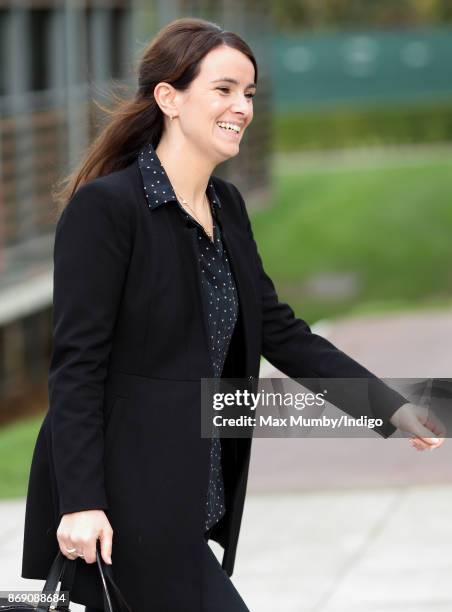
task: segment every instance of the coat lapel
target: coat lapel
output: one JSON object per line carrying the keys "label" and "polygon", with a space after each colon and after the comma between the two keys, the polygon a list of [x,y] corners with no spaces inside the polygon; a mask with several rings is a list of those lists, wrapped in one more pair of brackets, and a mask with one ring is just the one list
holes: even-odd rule
{"label": "coat lapel", "polygon": [[[225,210],[228,204],[226,201],[224,206],[217,210],[217,219],[220,226],[223,243],[229,258],[230,267],[235,280],[239,301],[240,314],[243,322],[243,344],[245,351],[246,375],[254,373],[260,358],[260,314],[258,301],[253,286],[253,270],[243,248],[242,237],[236,232]],[[190,257],[184,259],[186,266],[186,272],[189,276],[192,284],[196,288],[201,316],[201,323],[204,337],[203,341],[206,351],[206,360],[205,371],[209,371],[209,377],[213,377],[213,370],[209,356],[209,348],[208,341],[209,333],[205,308],[202,292],[196,240],[197,236],[197,229],[190,226],[185,226],[183,232],[184,240],[186,239]],[[184,253],[183,245],[180,245]]]}
{"label": "coat lapel", "polygon": [[236,284],[239,299],[240,311],[243,319],[244,343],[246,354],[246,374],[254,372],[260,358],[260,313],[258,300],[253,285],[253,278],[254,270],[243,246],[243,235],[236,231],[228,213],[228,206],[234,206],[230,194],[218,189],[223,205],[217,212],[217,216],[220,226],[224,245],[228,254],[232,271]]}

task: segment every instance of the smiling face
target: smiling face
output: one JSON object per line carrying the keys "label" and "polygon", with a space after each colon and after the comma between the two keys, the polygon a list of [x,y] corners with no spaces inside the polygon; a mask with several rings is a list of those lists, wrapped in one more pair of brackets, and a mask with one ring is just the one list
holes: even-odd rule
{"label": "smiling face", "polygon": [[226,46],[220,46],[209,52],[203,59],[200,65],[200,73],[191,83],[188,89],[182,92],[178,91],[175,100],[178,110],[178,126],[185,138],[205,156],[216,163],[223,161],[238,154],[240,142],[246,128],[253,119],[253,98],[255,91],[254,81],[255,77],[253,64],[248,57],[236,49]]}

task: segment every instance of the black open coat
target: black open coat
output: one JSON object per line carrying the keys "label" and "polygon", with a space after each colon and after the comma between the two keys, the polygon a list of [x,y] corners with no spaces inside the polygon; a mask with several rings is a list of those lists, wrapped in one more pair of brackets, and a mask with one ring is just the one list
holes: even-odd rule
{"label": "black open coat", "polygon": [[[118,584],[135,612],[201,612],[201,559],[210,441],[200,436],[200,379],[213,377],[208,344],[196,252],[196,228],[188,224],[173,204],[149,210],[137,161],[126,168],[94,180],[80,188],[64,210],[56,227],[54,260],[53,349],[49,374],[49,408],[39,433],[32,461],[26,509],[22,577],[44,579],[59,548],[55,533],[63,513],[104,508],[113,528],[113,571]],[[259,374],[260,354],[289,377],[372,377],[371,373],[317,334],[284,303],[279,302],[272,280],[266,275],[253,236],[243,198],[233,184],[212,175],[211,179],[222,204],[217,214],[239,294],[240,310],[222,376],[253,381]],[[245,495],[252,440],[230,438],[221,440],[227,512],[211,536],[224,547],[223,568],[232,575]],[[96,566],[79,558],[73,597],[76,602],[103,607]],[[385,420],[379,434],[386,437],[395,431],[387,420],[406,399],[379,382],[382,392],[375,412]]]}

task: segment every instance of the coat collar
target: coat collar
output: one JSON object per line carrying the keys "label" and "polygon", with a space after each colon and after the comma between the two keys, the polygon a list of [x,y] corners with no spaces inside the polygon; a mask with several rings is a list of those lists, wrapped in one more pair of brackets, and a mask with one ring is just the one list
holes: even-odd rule
{"label": "coat collar", "polygon": [[[150,210],[154,210],[160,206],[169,204],[171,202],[178,202],[174,190],[167,174],[152,144],[148,143],[143,146],[138,155],[138,163],[144,186],[146,200]],[[206,193],[210,201],[219,208],[221,208],[221,203],[213,184],[212,177],[210,177],[207,186]]]}

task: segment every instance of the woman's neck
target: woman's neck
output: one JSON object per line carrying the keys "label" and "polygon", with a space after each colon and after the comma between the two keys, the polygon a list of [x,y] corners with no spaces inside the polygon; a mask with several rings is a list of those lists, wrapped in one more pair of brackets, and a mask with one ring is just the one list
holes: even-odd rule
{"label": "woman's neck", "polygon": [[192,148],[188,145],[169,143],[162,139],[155,149],[157,155],[165,171],[177,196],[184,198],[188,203],[191,208],[200,213],[205,209],[205,193],[213,168],[211,165],[207,164],[205,159],[201,159]]}

